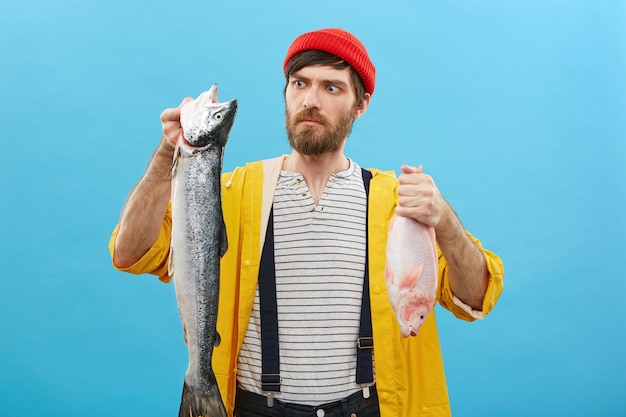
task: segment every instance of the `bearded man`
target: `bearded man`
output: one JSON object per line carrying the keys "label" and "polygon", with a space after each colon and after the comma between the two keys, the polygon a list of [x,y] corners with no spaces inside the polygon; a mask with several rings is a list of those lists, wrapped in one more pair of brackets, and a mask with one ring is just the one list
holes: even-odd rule
{"label": "bearded man", "polygon": [[[429,314],[417,337],[403,338],[384,288],[385,248],[389,223],[394,213],[433,227],[436,231],[439,261],[437,301],[459,318],[469,321],[483,318],[494,307],[503,287],[502,261],[465,230],[429,175],[411,165],[402,165],[400,176],[374,169],[364,169],[343,153],[353,122],[367,112],[375,87],[375,68],[363,44],[349,32],[332,28],[301,34],[289,47],[284,63],[286,128],[292,153],[272,159],[254,162],[223,175],[222,197],[229,248],[221,262],[222,278],[217,328],[222,338],[213,355],[213,368],[229,415],[241,417],[262,416],[314,416],[407,417],[424,413],[434,417],[451,415],[434,313]],[[189,99],[184,99],[179,107],[165,110],[161,115],[163,137],[144,176],[130,194],[109,245],[114,266],[123,271],[154,274],[169,283],[168,264],[171,232],[170,183],[167,179],[176,143],[181,135],[180,109]],[[265,282],[267,267],[260,257],[267,246],[274,246],[269,269],[273,284],[268,291],[278,305],[273,312],[261,314],[260,282]],[[365,323],[372,327],[371,343],[362,345],[361,326]],[[266,332],[265,315],[278,326]],[[263,347],[270,345],[275,356],[271,356]]]}

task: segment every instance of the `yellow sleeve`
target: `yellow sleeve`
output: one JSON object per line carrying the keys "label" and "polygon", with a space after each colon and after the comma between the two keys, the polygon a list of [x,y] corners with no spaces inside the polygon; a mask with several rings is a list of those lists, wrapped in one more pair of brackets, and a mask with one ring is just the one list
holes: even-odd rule
{"label": "yellow sleeve", "polygon": [[483,248],[481,242],[466,231],[471,240],[480,248],[484,255],[489,276],[489,280],[481,311],[474,310],[469,306],[465,304],[453,294],[449,284],[447,263],[438,247],[440,280],[439,291],[439,301],[442,306],[452,312],[456,317],[464,320],[471,321],[484,318],[494,307],[503,289],[504,284],[503,282],[504,270],[502,261],[496,254]]}
{"label": "yellow sleeve", "polygon": [[[114,267],[118,270],[135,274],[140,274],[147,273],[157,275],[162,282],[169,283],[171,278],[168,273],[169,256],[171,235],[172,218],[171,201],[168,205],[158,238],[156,240],[152,246],[144,256],[134,264],[126,268],[119,268],[112,262]],[[119,228],[119,223],[115,228],[111,236],[109,243],[109,252],[113,260],[115,242]]]}
{"label": "yellow sleeve", "polygon": [[[483,302],[482,309],[478,311],[465,304],[453,294],[449,284],[447,262],[437,245],[438,255],[439,281],[437,297],[440,304],[460,319],[471,321],[484,318],[494,307],[503,289],[503,278],[504,272],[502,260],[495,254],[483,248],[481,242],[466,231],[470,239],[480,248],[484,255],[489,276],[489,282]],[[370,233],[369,238],[372,242],[378,238],[383,239],[376,243],[380,247],[386,247],[387,232],[398,198],[397,190],[398,182],[393,171],[383,171],[368,168],[374,175],[371,191],[376,198],[370,199],[370,227],[374,224],[384,227],[377,233]],[[384,268],[385,262],[384,251],[379,254],[370,250],[370,273],[384,275]]]}

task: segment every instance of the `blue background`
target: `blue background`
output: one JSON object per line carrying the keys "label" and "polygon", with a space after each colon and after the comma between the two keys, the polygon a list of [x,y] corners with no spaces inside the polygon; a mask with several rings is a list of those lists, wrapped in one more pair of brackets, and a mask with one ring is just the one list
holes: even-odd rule
{"label": "blue background", "polygon": [[66,416],[171,416],[177,413],[187,359],[173,288],[149,276],[133,276],[113,270],[106,245],[128,192],[142,174],[160,137],[159,112],[219,82],[221,99],[239,98],[240,110],[226,150],[225,169],[289,151],[284,131],[282,61],[290,41],[302,32],[324,27],[342,27],[355,33],[367,47],[377,68],[377,87],[368,113],[356,123],[345,152],[363,166],[399,170],[401,163],[422,164],[469,229],[505,261],[506,288],[495,311],[483,321],[469,324],[436,307],[453,411],[456,416],[626,416],[626,215],[626,7],[624,1],[531,0],[527,1],[446,0],[436,1],[225,1],[102,0],[0,1],[0,167],[2,236],[0,306],[0,415]]}

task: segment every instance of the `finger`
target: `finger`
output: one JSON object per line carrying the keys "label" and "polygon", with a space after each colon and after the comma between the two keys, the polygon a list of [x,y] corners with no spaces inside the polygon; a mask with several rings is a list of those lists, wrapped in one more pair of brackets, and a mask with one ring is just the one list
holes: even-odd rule
{"label": "finger", "polygon": [[398,179],[399,179],[400,184],[414,184],[418,183],[418,179],[415,174],[422,174],[422,167],[421,165],[417,167],[412,166],[408,165],[401,165],[401,174]]}
{"label": "finger", "polygon": [[162,112],[160,117],[162,121],[175,121],[180,119],[180,111],[183,106],[194,100],[190,97],[185,97],[177,107],[173,108],[167,108]]}
{"label": "finger", "polygon": [[396,207],[395,208],[395,214],[399,216],[411,218],[417,221],[422,221],[420,215],[420,210],[414,207],[404,207],[398,206]]}
{"label": "finger", "polygon": [[405,207],[409,208],[414,207],[418,207],[420,204],[420,200],[414,196],[399,196],[398,201],[397,207]]}
{"label": "finger", "polygon": [[194,100],[192,97],[185,97],[179,105],[178,108],[180,108],[184,105]]}
{"label": "finger", "polygon": [[178,107],[176,108],[168,108],[164,110],[161,114],[160,118],[162,122],[172,121],[176,120],[180,118],[180,108]]}
{"label": "finger", "polygon": [[402,173],[407,174],[418,173],[422,173],[422,165],[420,165],[417,167],[412,166],[408,165],[402,165],[401,169]]}
{"label": "finger", "polygon": [[420,189],[414,184],[403,184],[401,183],[398,187],[397,192],[400,197],[415,197],[419,195],[420,193]]}

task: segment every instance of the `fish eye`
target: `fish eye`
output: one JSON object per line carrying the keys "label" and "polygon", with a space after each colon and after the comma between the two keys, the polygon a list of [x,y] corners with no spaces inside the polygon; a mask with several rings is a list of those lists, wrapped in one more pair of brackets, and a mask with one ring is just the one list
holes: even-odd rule
{"label": "fish eye", "polygon": [[215,119],[220,120],[222,119],[222,114],[223,113],[219,112],[215,114],[214,117]]}
{"label": "fish eye", "polygon": [[424,319],[424,315],[420,315],[420,319],[423,320]]}

